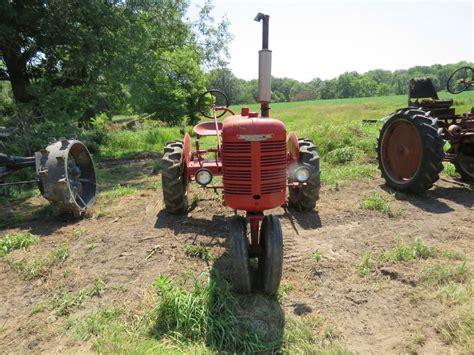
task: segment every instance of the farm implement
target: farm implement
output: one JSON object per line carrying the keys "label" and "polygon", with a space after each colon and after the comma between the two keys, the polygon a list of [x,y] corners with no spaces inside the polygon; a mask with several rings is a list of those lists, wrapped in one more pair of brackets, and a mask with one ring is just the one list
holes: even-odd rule
{"label": "farm implement", "polygon": [[[0,153],[0,186],[13,185],[28,183],[36,183],[43,197],[49,201],[53,208],[54,214],[71,213],[76,217],[80,216],[94,204],[96,196],[96,180],[94,166],[91,155],[84,144],[76,140],[62,139],[57,141],[51,141],[47,147],[31,156],[27,157],[14,156]],[[4,178],[8,175],[23,168],[34,168],[36,172],[36,179],[32,181],[12,182],[4,183]],[[0,128],[0,137],[5,138],[14,133],[11,129]]]}
{"label": "farm implement", "polygon": [[[409,88],[408,107],[400,109],[386,118],[380,133],[377,150],[379,167],[387,185],[399,191],[415,193],[420,193],[432,187],[439,178],[439,174],[443,169],[443,161],[452,162],[463,181],[474,182],[474,108],[463,114],[456,114],[452,99],[440,99],[430,78],[410,79]],[[447,82],[447,90],[453,94],[457,94],[465,90],[474,88],[473,67],[462,67],[452,73]],[[445,151],[446,142],[449,148]]]}
{"label": "farm implement", "polygon": [[[261,114],[242,107],[239,115],[229,108],[229,102],[225,94],[216,90],[211,90],[202,95],[199,100],[200,113],[213,120],[202,122],[193,128],[195,139],[195,151],[191,147],[191,136],[186,133],[183,140],[175,140],[166,145],[163,158],[162,181],[164,202],[167,210],[172,213],[184,213],[188,207],[188,186],[193,181],[205,188],[223,191],[224,204],[236,211],[236,216],[231,219],[229,226],[229,238],[231,245],[233,264],[232,285],[237,292],[248,293],[257,287],[267,294],[272,295],[276,293],[282,276],[283,254],[283,238],[279,217],[272,215],[264,215],[264,211],[279,207],[287,201],[286,191],[289,190],[288,204],[302,211],[313,210],[319,197],[320,181],[319,157],[314,144],[310,140],[297,138],[294,132],[287,134],[285,126],[281,121],[269,117],[269,104],[271,100],[271,52],[268,48],[268,34],[269,16],[259,13],[254,20],[263,22],[263,35],[262,48],[259,52],[259,101],[261,105]],[[216,147],[203,149],[199,142],[205,136],[212,136],[216,141]],[[222,184],[211,186],[212,178],[222,176]],[[258,269],[254,270],[249,266],[252,258],[258,259]],[[237,210],[245,211],[246,217],[238,216]],[[222,121],[217,120],[225,114],[231,114]]]}

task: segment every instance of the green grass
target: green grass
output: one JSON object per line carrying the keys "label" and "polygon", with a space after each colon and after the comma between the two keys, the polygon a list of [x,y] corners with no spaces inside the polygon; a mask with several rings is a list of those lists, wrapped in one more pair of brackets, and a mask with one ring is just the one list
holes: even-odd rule
{"label": "green grass", "polygon": [[16,205],[11,205],[12,208],[9,208],[8,204],[5,206],[0,206],[0,228],[4,228],[17,226],[22,224],[28,222],[39,220],[43,220],[47,218],[51,215],[52,210],[50,205],[45,202],[43,205],[37,205],[33,206],[26,204],[26,206],[12,202]]}
{"label": "green grass", "polygon": [[58,316],[62,316],[69,315],[75,308],[80,307],[87,297],[96,297],[101,295],[106,284],[105,280],[97,279],[94,283],[93,287],[86,289],[82,289],[76,294],[66,291],[62,291],[55,293],[52,299],[51,304],[51,311],[49,318],[50,322],[56,320]]}
{"label": "green grass", "polygon": [[31,280],[39,277],[43,277],[47,275],[52,267],[62,264],[69,256],[69,251],[67,246],[62,242],[56,249],[49,253],[47,257],[43,258],[34,258],[30,260],[26,258],[11,263],[12,269],[19,273],[23,278],[27,280]]}
{"label": "green grass", "polygon": [[92,340],[95,352],[102,353],[254,353],[260,352],[309,353],[328,353],[343,354],[348,353],[340,341],[339,335],[333,326],[320,316],[313,317],[309,316],[302,317],[284,316],[281,306],[276,298],[270,298],[259,295],[238,296],[232,293],[226,281],[215,275],[209,279],[206,273],[187,286],[165,277],[158,278],[153,285],[156,291],[156,305],[147,311],[139,318],[127,316],[127,311],[120,309],[102,308],[87,316],[68,320],[64,326],[80,340]]}
{"label": "green grass", "polygon": [[455,314],[451,316],[446,320],[440,323],[437,328],[438,331],[441,335],[444,341],[450,344],[456,345],[459,351],[459,353],[472,354],[474,347],[474,313],[471,303],[470,307],[458,310]]}
{"label": "green grass", "polygon": [[191,257],[198,258],[207,262],[211,261],[214,259],[214,255],[210,252],[208,248],[202,245],[196,245],[188,243],[184,243],[184,251],[186,255]]}
{"label": "green grass", "polygon": [[366,276],[370,272],[374,265],[375,264],[373,259],[372,258],[372,254],[369,252],[363,255],[360,262],[357,267],[357,272],[358,272],[360,276]]}
{"label": "green grass", "polygon": [[137,187],[126,185],[121,185],[119,184],[112,189],[103,193],[102,195],[107,198],[115,198],[133,194],[134,194],[140,191],[136,188]]}
{"label": "green grass", "polygon": [[420,280],[425,283],[433,285],[445,285],[453,282],[458,283],[466,283],[470,280],[472,272],[468,267],[466,261],[461,264],[456,266],[446,265],[436,265],[436,266],[423,269],[420,276]]}
{"label": "green grass", "polygon": [[[315,143],[322,160],[322,184],[334,184],[345,181],[363,178],[373,178],[376,168],[376,157],[375,148],[380,124],[363,124],[362,120],[378,120],[388,115],[397,109],[406,106],[407,95],[375,97],[279,103],[272,104],[272,117],[280,119],[285,123],[288,131],[295,131],[299,137],[312,139]],[[100,157],[107,158],[130,157],[142,152],[155,152],[162,153],[164,146],[167,141],[181,138],[178,127],[164,127],[143,130],[111,132],[101,150]],[[440,97],[454,97],[457,112],[464,112],[474,105],[474,91],[454,96],[445,92],[440,93]],[[259,111],[259,104],[247,105],[252,110]],[[447,167],[447,175],[453,173],[451,167]],[[186,131],[190,132],[192,127],[186,127]],[[240,107],[235,106],[234,110],[239,111]],[[159,171],[159,166],[154,170]]]}
{"label": "green grass", "polygon": [[319,263],[319,262],[322,258],[322,255],[319,249],[316,249],[313,253],[312,255],[314,260]]}
{"label": "green grass", "polygon": [[105,142],[101,147],[100,152],[100,158],[118,158],[131,157],[142,152],[162,152],[165,144],[168,141],[181,138],[178,127],[174,127],[172,128],[158,128],[133,131],[123,130],[109,134]]}
{"label": "green grass", "polygon": [[362,200],[360,204],[360,208],[368,210],[377,211],[390,217],[397,216],[390,206],[390,201],[391,199],[376,192],[374,192],[369,195],[365,196]]}
{"label": "green grass", "polygon": [[378,257],[378,261],[383,262],[391,262],[410,261],[418,258],[425,259],[436,256],[437,252],[432,248],[423,243],[422,239],[416,238],[412,245],[406,245],[399,239],[396,247],[391,249],[384,252]]}
{"label": "green grass", "polygon": [[382,263],[393,263],[416,260],[417,259],[426,259],[435,257],[441,254],[440,252],[434,248],[427,246],[420,238],[415,238],[414,242],[409,245],[405,244],[398,238],[396,246],[383,252],[377,256],[373,256],[370,252],[366,253],[362,256],[361,260],[357,267],[357,271],[360,276],[364,276],[368,275],[370,271],[377,268]]}
{"label": "green grass", "polygon": [[474,294],[473,292],[472,285],[468,284],[459,284],[454,282],[450,282],[440,287],[440,288],[436,296],[443,302],[450,304],[460,304],[473,298]]}
{"label": "green grass", "polygon": [[30,246],[36,244],[38,241],[38,237],[28,232],[24,232],[20,233],[13,233],[4,235],[0,237],[0,257],[3,257],[12,251],[18,249],[26,249]]}
{"label": "green grass", "polygon": [[93,313],[80,319],[74,319],[68,320],[65,324],[65,328],[68,330],[72,330],[78,339],[85,341],[93,337],[98,337],[105,333],[112,323],[119,321],[119,318],[123,311],[119,309],[113,309],[104,307]]}

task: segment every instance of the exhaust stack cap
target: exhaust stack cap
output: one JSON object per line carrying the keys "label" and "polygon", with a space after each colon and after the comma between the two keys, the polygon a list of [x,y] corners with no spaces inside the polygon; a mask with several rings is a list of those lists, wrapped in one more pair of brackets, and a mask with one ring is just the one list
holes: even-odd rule
{"label": "exhaust stack cap", "polygon": [[258,99],[261,104],[266,106],[262,106],[262,117],[268,117],[268,104],[271,100],[271,52],[268,48],[269,38],[269,17],[271,16],[262,13],[258,13],[254,20],[258,22],[262,21],[262,50],[259,51],[259,77],[258,75],[259,86]]}

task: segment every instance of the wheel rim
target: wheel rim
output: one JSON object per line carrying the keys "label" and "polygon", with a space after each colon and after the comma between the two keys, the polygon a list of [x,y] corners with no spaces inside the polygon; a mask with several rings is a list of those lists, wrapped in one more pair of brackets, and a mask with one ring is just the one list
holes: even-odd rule
{"label": "wheel rim", "polygon": [[82,144],[74,144],[71,148],[67,157],[67,164],[66,173],[71,195],[77,205],[81,208],[88,208],[95,202],[96,190],[96,181],[93,163],[89,153]]}
{"label": "wheel rim", "polygon": [[420,135],[415,125],[408,121],[404,120],[397,120],[390,125],[383,136],[382,145],[381,160],[384,170],[390,179],[400,184],[407,183],[415,176],[420,166],[422,159],[422,143]]}

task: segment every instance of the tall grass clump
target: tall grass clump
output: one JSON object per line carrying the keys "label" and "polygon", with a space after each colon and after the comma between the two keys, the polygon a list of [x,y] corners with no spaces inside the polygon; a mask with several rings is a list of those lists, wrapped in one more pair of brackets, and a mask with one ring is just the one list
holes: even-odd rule
{"label": "tall grass clump", "polygon": [[203,342],[209,347],[222,351],[239,352],[247,353],[265,350],[268,346],[255,330],[251,328],[250,320],[244,317],[238,317],[236,313],[238,306],[238,300],[231,292],[228,284],[218,277],[212,278],[207,283],[200,279],[195,282],[192,289],[188,291],[181,287],[173,285],[167,277],[160,277],[154,284],[160,299],[159,303],[154,313],[155,325],[152,329],[152,334],[158,338],[168,336],[181,343],[198,342]]}
{"label": "tall grass clump", "polygon": [[366,125],[356,122],[350,122],[348,123],[335,125],[333,124],[326,123],[313,127],[307,132],[302,131],[302,133],[308,133],[310,139],[312,139],[316,145],[319,153],[323,159],[331,152],[337,149],[352,147],[352,149],[362,152],[367,157],[365,158],[375,160],[375,154],[376,140],[380,126],[376,125]]}

